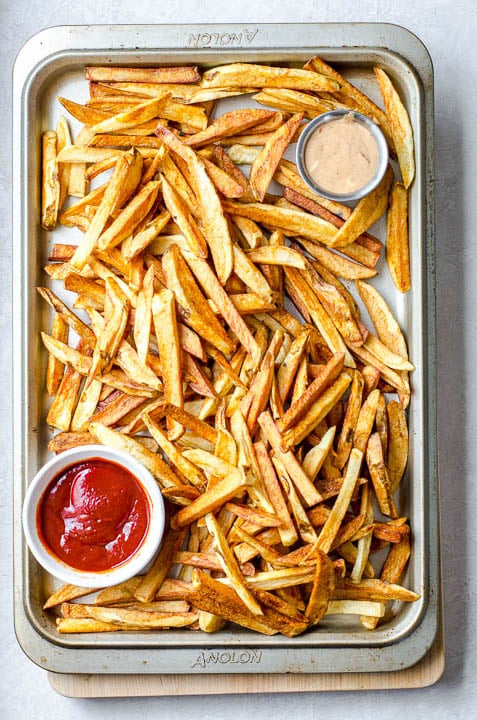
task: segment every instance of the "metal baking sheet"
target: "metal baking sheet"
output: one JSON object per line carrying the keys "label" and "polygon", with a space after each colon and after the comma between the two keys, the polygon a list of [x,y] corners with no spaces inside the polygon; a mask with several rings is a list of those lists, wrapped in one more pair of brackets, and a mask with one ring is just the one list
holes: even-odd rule
{"label": "metal baking sheet", "polygon": [[[357,672],[399,670],[417,662],[431,646],[436,632],[439,580],[439,521],[436,452],[434,288],[435,276],[433,212],[433,73],[428,51],[414,35],[399,26],[376,24],[269,24],[265,25],[177,26],[72,26],[47,29],[30,39],[20,52],[14,69],[14,413],[15,623],[18,640],[29,658],[49,671],[82,673]],[[313,631],[294,639],[261,636],[235,627],[213,635],[180,631],[58,636],[52,616],[42,611],[49,581],[26,549],[21,530],[21,506],[26,487],[47,456],[48,431],[44,421],[47,398],[44,391],[45,354],[40,348],[39,331],[49,319],[33,288],[46,280],[42,271],[53,236],[39,227],[41,132],[54,125],[59,113],[56,97],[60,93],[77,100],[87,93],[82,70],[88,64],[152,65],[193,63],[206,67],[227,62],[246,61],[300,64],[317,53],[336,66],[350,79],[376,98],[372,68],[375,63],[387,69],[406,103],[414,130],[416,150],[416,176],[410,195],[410,231],[413,290],[404,297],[395,291],[388,277],[372,281],[384,292],[408,338],[410,354],[417,369],[413,376],[413,396],[409,413],[410,459],[399,505],[411,522],[414,550],[404,583],[422,595],[418,602],[404,606],[397,605],[386,623],[370,634],[351,618],[327,618]],[[54,241],[61,241],[60,230],[54,232]]]}

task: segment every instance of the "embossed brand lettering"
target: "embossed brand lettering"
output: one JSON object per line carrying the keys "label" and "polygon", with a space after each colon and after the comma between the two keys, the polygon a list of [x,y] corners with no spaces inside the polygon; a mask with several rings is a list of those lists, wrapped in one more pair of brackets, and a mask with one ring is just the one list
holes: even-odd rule
{"label": "embossed brand lettering", "polygon": [[189,33],[187,40],[187,46],[196,48],[220,46],[228,46],[232,45],[237,46],[246,45],[250,45],[256,37],[259,31],[258,29],[244,29],[238,33],[230,32],[232,33]]}
{"label": "embossed brand lettering", "polygon": [[191,668],[199,667],[204,668],[209,664],[257,664],[261,662],[263,652],[261,650],[221,651],[207,651],[201,651],[195,661],[191,666]]}

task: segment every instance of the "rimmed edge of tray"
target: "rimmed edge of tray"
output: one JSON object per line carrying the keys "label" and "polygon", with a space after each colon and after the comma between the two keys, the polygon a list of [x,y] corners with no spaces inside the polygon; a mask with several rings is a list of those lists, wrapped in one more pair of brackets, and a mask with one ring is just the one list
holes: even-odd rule
{"label": "rimmed edge of tray", "polygon": [[[403,50],[398,45],[403,39],[414,48],[412,56],[404,55],[405,59],[413,64],[420,76],[424,87],[426,121],[427,125],[424,169],[426,193],[427,231],[427,275],[423,284],[429,310],[424,331],[431,348],[427,381],[428,416],[432,421],[428,427],[429,452],[427,473],[429,479],[428,500],[436,506],[437,500],[437,478],[435,462],[435,398],[434,375],[435,369],[434,352],[434,252],[432,210],[432,182],[433,176],[432,157],[432,66],[427,52],[418,39],[407,31],[396,26],[367,24],[359,25],[334,24],[316,25],[279,25],[281,32],[288,30],[312,32],[325,29],[336,28],[347,37],[346,47],[368,46],[363,40],[363,35],[375,33],[379,28],[379,36],[382,46],[398,54]],[[25,652],[36,662],[45,668],[57,670],[65,665],[65,654],[69,652],[80,653],[86,650],[74,649],[69,650],[58,646],[52,647],[52,643],[40,636],[29,623],[23,604],[21,583],[15,583],[16,628],[17,636]],[[349,673],[364,666],[359,661],[359,654],[368,653],[367,663],[371,662],[373,653],[379,656],[384,671],[394,664],[392,658],[387,658],[384,663],[383,652],[390,648],[344,648],[326,648],[293,648],[294,652],[303,650],[308,656],[308,673],[313,662],[310,651],[316,656],[323,652],[329,657],[332,652],[338,665],[346,664]],[[410,650],[415,649],[418,638],[424,633],[428,639],[434,637],[437,626],[435,611],[435,599],[431,593],[425,615],[420,625],[410,636],[399,643],[401,652],[409,644],[410,665],[420,658]],[[78,34],[88,31],[92,32],[95,27],[78,27],[49,29],[35,36],[30,42],[40,52],[42,37],[66,30],[78,43]],[[114,657],[125,648],[110,648],[107,654],[111,655],[109,663],[100,663],[97,672],[114,672]],[[269,45],[260,45],[260,49],[272,49],[276,42],[273,24],[256,26],[258,31],[270,34]],[[14,304],[15,349],[20,341],[18,333],[22,318],[22,308]],[[15,474],[22,470],[22,458],[17,432],[15,436]],[[429,524],[429,547],[438,551],[438,537],[436,528]],[[167,30],[173,38],[179,30],[183,36],[187,29],[183,26],[158,26],[163,32]],[[212,26],[188,26],[189,34],[196,32],[210,36],[211,32],[204,33],[204,28],[210,30]],[[15,405],[15,418],[21,427],[23,408]],[[150,27],[134,26],[128,29],[139,33],[155,29]],[[14,269],[21,272],[21,257],[16,251]],[[15,183],[19,184],[19,162],[17,158],[14,170]],[[431,562],[439,557],[437,551],[430,554]],[[16,548],[16,564],[18,555],[22,555],[22,546]],[[317,665],[330,666],[323,658]],[[14,125],[16,135],[20,133],[21,128]],[[181,48],[172,39],[171,47]],[[15,375],[24,371],[15,366]],[[20,501],[16,498],[16,517]],[[230,31],[241,26],[226,26]],[[95,26],[104,31],[110,26]],[[420,645],[421,654],[428,649]],[[318,37],[314,46],[321,47]],[[376,47],[375,37],[370,47]],[[180,648],[175,651],[180,654],[185,652]],[[423,78],[421,64],[427,77]],[[328,47],[341,47],[338,43]],[[276,669],[280,664],[271,663]],[[19,98],[14,98],[15,107]],[[266,672],[281,672],[273,669]],[[145,672],[158,672],[150,669]],[[403,666],[402,662],[396,666]]]}

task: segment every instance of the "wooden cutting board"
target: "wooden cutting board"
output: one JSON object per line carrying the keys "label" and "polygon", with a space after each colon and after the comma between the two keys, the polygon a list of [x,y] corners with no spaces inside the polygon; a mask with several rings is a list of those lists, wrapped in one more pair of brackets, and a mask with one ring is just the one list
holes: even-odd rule
{"label": "wooden cutting board", "polygon": [[70,697],[86,697],[91,698],[114,697],[204,695],[258,693],[303,692],[419,688],[434,684],[442,675],[445,665],[443,624],[441,610],[439,628],[434,644],[428,654],[413,667],[395,672],[373,673],[266,674],[221,674],[199,675],[87,675],[83,674],[69,675],[48,673],[50,684],[58,693]]}

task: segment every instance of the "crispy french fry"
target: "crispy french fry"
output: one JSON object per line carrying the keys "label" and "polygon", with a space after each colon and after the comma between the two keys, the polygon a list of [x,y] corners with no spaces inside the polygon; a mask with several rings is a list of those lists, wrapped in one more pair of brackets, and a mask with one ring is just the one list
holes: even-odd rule
{"label": "crispy french fry", "polygon": [[349,217],[338,231],[331,245],[335,248],[342,248],[348,246],[367,230],[383,215],[387,208],[389,194],[393,178],[393,172],[391,166],[389,165],[383,178],[379,185],[370,193],[359,201]]}
{"label": "crispy french fry", "polygon": [[349,457],[353,445],[354,433],[361,407],[364,382],[362,375],[356,370],[354,372],[347,409],[338,443],[336,454],[334,461],[334,465],[340,469],[344,467]]}
{"label": "crispy french fry", "polygon": [[262,150],[252,164],[250,172],[250,183],[255,197],[258,201],[262,201],[275,172],[280,160],[298,128],[303,120],[303,113],[297,113],[273,133],[272,137],[266,142]]}
{"label": "crispy french fry", "polygon": [[158,136],[169,148],[186,162],[194,180],[194,185],[193,189],[200,203],[200,219],[203,225],[203,232],[211,251],[218,277],[221,282],[225,283],[232,272],[233,264],[232,244],[227,224],[220,201],[213,185],[208,176],[203,163],[193,150],[178,140],[173,133],[159,125],[156,131]]}
{"label": "crispy french fry", "polygon": [[318,424],[322,421],[343,395],[351,382],[351,377],[343,371],[334,382],[312,402],[308,409],[300,420],[283,433],[281,447],[288,451],[289,449],[300,442],[312,432]]}
{"label": "crispy french fry", "polygon": [[52,230],[56,225],[58,215],[61,189],[58,170],[57,151],[57,133],[53,131],[46,131],[42,136],[42,216],[41,223],[43,228],[47,230]]}
{"label": "crispy french fry", "polygon": [[[60,386],[65,367],[54,355],[49,354],[47,363],[46,382],[46,387],[47,391],[50,396],[54,395]],[[52,326],[51,336],[55,339],[63,343],[67,343],[69,330],[68,325],[60,313],[55,313]]]}
{"label": "crispy french fry", "polygon": [[161,187],[165,204],[173,219],[178,225],[186,241],[188,249],[193,253],[203,258],[207,257],[207,244],[194,219],[190,213],[185,202],[180,195],[168,182],[163,176]]}
{"label": "crispy french fry", "polygon": [[247,487],[249,481],[242,471],[237,474],[234,473],[231,477],[225,477],[218,482],[214,487],[200,496],[190,504],[179,511],[172,519],[172,527],[177,528],[185,527],[199,518],[204,517],[208,512],[213,512],[220,507],[226,502],[239,494],[241,490]]}
{"label": "crispy french fry", "polygon": [[407,189],[413,182],[415,171],[413,133],[408,114],[396,90],[387,74],[380,68],[375,67],[374,69],[378,81],[386,111],[390,129],[396,150],[405,188]]}
{"label": "crispy french fry", "polygon": [[248,63],[236,63],[217,67],[205,72],[202,79],[203,87],[238,87],[246,85],[256,87],[280,87],[313,91],[317,92],[339,90],[341,83],[324,75],[294,68],[282,68],[263,65],[255,65]]}
{"label": "crispy french fry", "polygon": [[331,512],[323,527],[317,540],[316,547],[323,552],[328,552],[337,534],[354,491],[361,467],[363,456],[363,452],[353,447],[348,464],[345,477],[339,493]]}
{"label": "crispy french fry", "polygon": [[125,82],[148,83],[152,82],[157,83],[193,83],[200,80],[200,74],[196,66],[150,68],[136,67],[97,66],[96,67],[85,67],[85,76],[87,80],[98,82]]}
{"label": "crispy french fry", "polygon": [[387,406],[387,411],[389,426],[389,441],[387,467],[389,475],[390,491],[393,495],[402,480],[407,463],[409,442],[407,425],[405,414],[401,404],[395,401],[390,401]]}
{"label": "crispy french fry", "polygon": [[408,210],[407,191],[401,183],[396,183],[391,193],[387,221],[386,258],[390,274],[397,289],[403,293],[408,292],[411,288],[409,246],[407,220]]}
{"label": "crispy french fry", "polygon": [[[177,325],[174,295],[171,290],[163,290],[158,294],[154,295],[152,299],[152,313],[161,362],[164,391],[165,402],[183,408],[183,397],[180,342]],[[168,426],[169,440],[175,440],[184,432],[181,424],[172,419],[168,419]]]}

